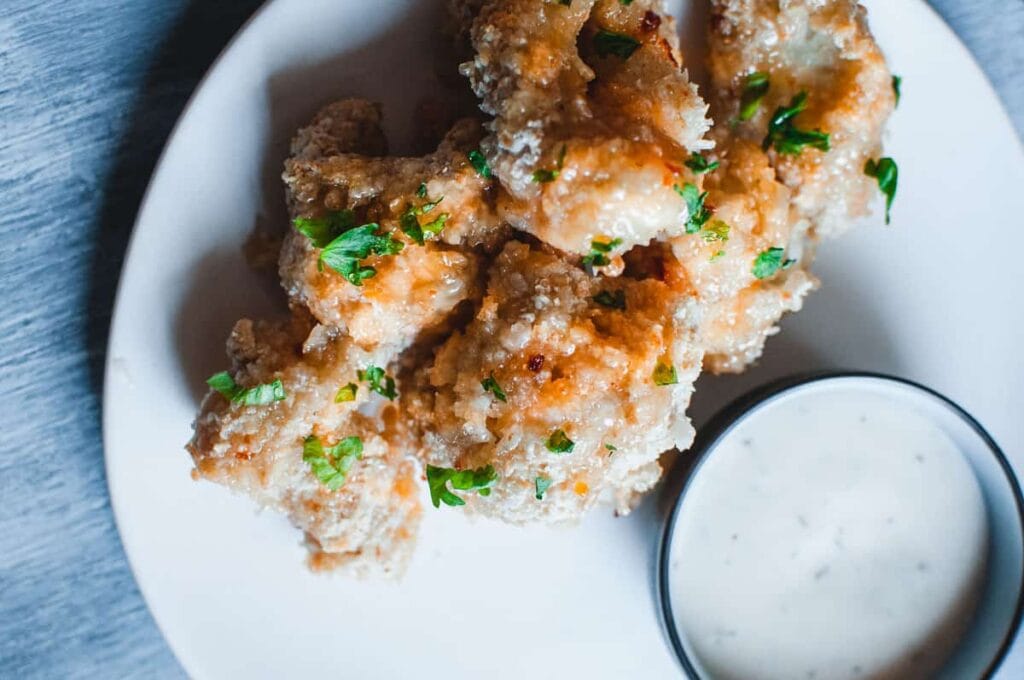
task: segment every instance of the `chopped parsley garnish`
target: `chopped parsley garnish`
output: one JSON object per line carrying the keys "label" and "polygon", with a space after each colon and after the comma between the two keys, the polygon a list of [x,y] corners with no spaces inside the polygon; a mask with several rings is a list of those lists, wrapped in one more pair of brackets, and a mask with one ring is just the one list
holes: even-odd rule
{"label": "chopped parsley garnish", "polygon": [[901,89],[902,77],[897,75],[892,75],[892,88],[894,92],[895,96],[895,104],[898,106],[900,102],[901,94]]}
{"label": "chopped parsley garnish", "polygon": [[394,379],[386,374],[383,368],[371,365],[365,370],[358,370],[357,375],[359,381],[368,382],[370,390],[390,400],[394,400],[397,396]]}
{"label": "chopped parsley garnish", "polygon": [[589,267],[600,267],[610,265],[610,261],[607,256],[613,249],[622,244],[622,239],[615,238],[607,242],[595,240],[591,241],[591,252],[586,256],[582,260],[584,266]]}
{"label": "chopped parsley garnish", "polygon": [[686,233],[690,234],[697,233],[711,217],[712,213],[711,209],[705,206],[705,201],[708,193],[699,191],[693,183],[685,183],[681,188],[677,185],[673,186],[674,190],[686,201],[688,213],[685,229]]}
{"label": "chopped parsley garnish", "polygon": [[631,36],[602,29],[594,36],[594,44],[597,54],[601,57],[605,57],[614,55],[624,60],[628,59],[640,46],[640,42]]}
{"label": "chopped parsley garnish", "polygon": [[549,437],[545,444],[547,449],[552,452],[560,454],[569,453],[573,451],[575,444],[566,434],[562,429],[556,429]]}
{"label": "chopped parsley garnish", "polygon": [[292,221],[297,231],[308,237],[315,248],[324,248],[337,237],[355,226],[355,217],[352,211],[348,209],[329,213],[325,217],[315,218],[298,217]]}
{"label": "chopped parsley garnish", "polygon": [[755,115],[769,89],[770,84],[768,74],[764,72],[755,72],[747,75],[740,101],[740,105],[737,120],[742,122],[749,120]]}
{"label": "chopped parsley garnish", "polygon": [[754,261],[752,272],[757,279],[764,279],[775,275],[784,265],[783,258],[784,252],[784,248],[780,247],[772,247],[758,254]]}
{"label": "chopped parsley garnish", "polygon": [[404,246],[402,242],[394,239],[390,233],[382,235],[376,234],[379,224],[369,223],[346,231],[335,238],[322,249],[319,257],[318,266],[326,265],[340,274],[353,285],[361,286],[363,281],[376,275],[376,269],[371,266],[363,266],[360,261],[371,254],[384,255],[394,255],[400,253]]}
{"label": "chopped parsley garnish", "polygon": [[344,485],[347,475],[355,461],[362,458],[363,446],[362,440],[356,436],[346,437],[333,446],[325,449],[319,438],[312,434],[304,440],[303,451],[303,459],[311,468],[314,474],[321,483],[331,491],[336,491]]}
{"label": "chopped parsley garnish", "polygon": [[674,365],[658,362],[652,374],[653,382],[658,386],[666,386],[678,384],[678,376]]}
{"label": "chopped parsley garnish", "polygon": [[[424,245],[427,235],[435,236],[440,233],[450,217],[449,213],[441,213],[433,220],[424,224],[419,223],[419,216],[429,213],[444,200],[443,196],[434,201],[429,201],[416,208],[409,204],[399,219],[399,225],[401,230],[419,245]],[[416,196],[426,198],[426,184],[421,184]]]}
{"label": "chopped parsley garnish", "polygon": [[538,169],[533,172],[532,177],[532,181],[540,183],[546,183],[551,182],[558,178],[563,167],[565,157],[567,149],[566,145],[562,145],[560,150],[555,169]]}
{"label": "chopped parsley garnish", "polygon": [[714,161],[710,162],[699,153],[693,152],[688,160],[685,161],[685,165],[693,172],[698,175],[713,171],[719,167],[719,161]]}
{"label": "chopped parsley garnish", "polygon": [[894,160],[888,157],[884,157],[876,161],[869,159],[865,166],[864,171],[867,176],[876,178],[880,189],[886,198],[885,223],[890,224],[890,209],[897,189],[898,169]]}
{"label": "chopped parsley garnish", "polygon": [[493,465],[489,465],[473,470],[458,470],[427,465],[426,473],[432,503],[435,508],[439,507],[442,502],[446,505],[454,507],[465,505],[465,501],[447,487],[450,481],[452,489],[463,491],[476,491],[482,496],[490,496],[490,490],[497,481],[498,477]]}
{"label": "chopped parsley garnish", "polygon": [[537,476],[535,479],[535,496],[537,500],[543,500],[545,494],[552,484],[552,480],[550,478],[543,476]]}
{"label": "chopped parsley garnish", "polygon": [[626,310],[626,296],[624,290],[620,289],[613,291],[602,291],[595,295],[592,299],[599,304],[612,309]]}
{"label": "chopped parsley garnish", "polygon": [[484,391],[492,393],[496,399],[502,402],[507,402],[507,396],[495,378],[494,378],[493,371],[488,377],[481,381],[481,385]]}
{"label": "chopped parsley garnish", "polygon": [[492,179],[493,175],[492,171],[483,153],[479,150],[476,149],[469,152],[467,155],[471,165],[482,178],[486,179]]}
{"label": "chopped parsley garnish", "polygon": [[605,443],[604,446],[608,451],[613,453],[617,451],[617,447],[612,444],[608,443]]}
{"label": "chopped parsley garnish", "polygon": [[358,388],[358,386],[354,383],[348,383],[348,384],[340,388],[339,389],[335,396],[334,401],[336,403],[350,402],[355,400]]}
{"label": "chopped parsley garnish", "polygon": [[718,250],[709,258],[709,262],[715,262],[725,256],[725,250]]}
{"label": "chopped parsley garnish", "polygon": [[794,155],[800,153],[804,148],[809,146],[827,152],[830,148],[830,138],[829,133],[818,130],[803,130],[796,127],[793,119],[807,107],[807,93],[803,91],[793,97],[788,106],[777,108],[769,121],[768,132],[762,144],[764,151],[773,146],[779,153]]}
{"label": "chopped parsley garnish", "polygon": [[715,220],[703,228],[700,233],[701,237],[706,243],[719,242],[724,242],[729,240],[730,226],[721,220]]}
{"label": "chopped parsley garnish", "polygon": [[244,388],[238,385],[228,371],[222,371],[212,376],[206,381],[209,386],[224,396],[229,401],[247,406],[262,406],[286,399],[286,394],[281,379],[266,384],[262,384],[249,388]]}
{"label": "chopped parsley garnish", "polygon": [[633,0],[620,0],[620,4],[624,6],[628,6],[632,4]]}

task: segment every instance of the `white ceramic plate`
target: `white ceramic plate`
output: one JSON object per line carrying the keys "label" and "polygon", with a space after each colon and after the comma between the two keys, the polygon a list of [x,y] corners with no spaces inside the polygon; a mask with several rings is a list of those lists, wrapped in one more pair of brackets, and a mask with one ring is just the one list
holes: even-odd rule
{"label": "white ceramic plate", "polygon": [[[315,576],[305,571],[299,533],[273,513],[256,514],[250,502],[189,478],[190,462],[183,449],[205,377],[226,365],[222,341],[238,316],[263,314],[283,299],[275,284],[248,271],[239,248],[257,220],[284,220],[278,177],[287,139],[323,102],[356,94],[383,101],[392,139],[408,140],[413,108],[420,95],[437,89],[432,57],[440,2],[273,0],[239,34],[200,87],[169,143],[143,203],[125,267],[109,347],[104,414],[107,472],[114,510],[128,556],[154,617],[187,671],[199,678],[337,676],[357,678],[446,677],[674,678],[679,672],[659,629],[653,583],[659,516],[652,498],[626,520],[598,511],[574,529],[522,529],[467,519],[456,511],[428,509],[418,550],[404,582],[385,584]],[[872,27],[904,85],[903,101],[890,126],[887,152],[900,162],[900,185],[889,229],[877,219],[838,242],[826,244],[816,268],[825,283],[802,312],[787,321],[759,367],[738,378],[702,379],[691,411],[698,423],[743,388],[792,370],[843,367],[894,373],[931,385],[958,401],[981,420],[1018,466],[1024,464],[1024,434],[1020,413],[1024,398],[1024,278],[1024,153],[996,97],[966,51],[947,28],[920,0],[869,1]],[[1024,677],[1024,649],[1019,645],[1002,670],[1005,677]],[[689,4],[676,15],[698,35],[697,10]],[[690,40],[689,61],[700,59],[698,41]]]}

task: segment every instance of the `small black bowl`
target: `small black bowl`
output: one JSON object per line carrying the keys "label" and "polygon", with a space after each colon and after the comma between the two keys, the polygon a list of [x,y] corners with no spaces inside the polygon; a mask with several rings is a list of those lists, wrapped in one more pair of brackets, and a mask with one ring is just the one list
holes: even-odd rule
{"label": "small black bowl", "polygon": [[[965,633],[937,677],[959,680],[966,678],[991,678],[1005,657],[1015,638],[1024,610],[1024,498],[1010,463],[991,437],[973,417],[953,401],[929,388],[905,379],[870,372],[829,372],[789,377],[770,383],[739,398],[721,410],[702,428],[690,450],[690,462],[672,472],[663,493],[672,505],[660,543],[656,578],[662,623],[668,642],[688,677],[702,680],[699,661],[690,653],[676,626],[669,595],[669,555],[677,517],[692,482],[699,474],[703,464],[738,422],[774,398],[826,381],[846,381],[887,386],[933,411],[937,423],[941,417],[956,427],[944,427],[959,445],[976,476],[985,502],[989,528],[988,560],[979,602]],[[973,445],[964,446],[966,439]]]}

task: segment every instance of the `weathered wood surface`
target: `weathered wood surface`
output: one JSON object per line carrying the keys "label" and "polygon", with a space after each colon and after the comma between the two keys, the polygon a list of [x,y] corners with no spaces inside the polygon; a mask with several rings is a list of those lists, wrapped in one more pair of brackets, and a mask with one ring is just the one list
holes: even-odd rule
{"label": "weathered wood surface", "polygon": [[[4,447],[0,462],[0,677],[158,678],[183,676],[141,600],[123,554],[110,511],[103,470],[100,425],[102,364],[114,288],[127,238],[145,185],[166,137],[193,88],[226,42],[260,3],[256,0],[213,2],[198,0],[4,0],[0,5],[0,341],[0,431]],[[1019,131],[1024,131],[1024,3],[1020,0],[932,0],[972,50],[999,91]]]}

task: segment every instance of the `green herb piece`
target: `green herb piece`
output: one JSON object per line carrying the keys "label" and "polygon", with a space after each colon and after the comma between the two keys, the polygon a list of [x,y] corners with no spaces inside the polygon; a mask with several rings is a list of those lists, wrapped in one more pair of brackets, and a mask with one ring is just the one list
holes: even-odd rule
{"label": "green herb piece", "polygon": [[791,268],[795,263],[796,265],[797,260],[792,258],[788,258],[783,261],[782,265],[782,269],[785,270]]}
{"label": "green herb piece", "polygon": [[867,176],[876,178],[880,189],[886,198],[885,223],[890,224],[890,210],[897,189],[898,175],[897,165],[893,159],[888,157],[883,157],[876,161],[869,159],[865,166],[864,171]]}
{"label": "green herb piece", "polygon": [[769,76],[764,72],[755,72],[747,75],[740,101],[740,106],[737,121],[748,121],[755,115],[770,87]]}
{"label": "green herb piece", "polygon": [[702,239],[707,243],[728,241],[730,229],[729,225],[721,220],[714,220],[707,226],[703,228],[700,234]]}
{"label": "green herb piece", "polygon": [[[493,174],[486,159],[486,158],[480,150],[472,150],[467,154],[471,165],[482,178],[486,179],[493,179]],[[567,2],[562,4],[568,5]]]}
{"label": "green herb piece", "polygon": [[784,251],[783,247],[772,247],[759,253],[755,259],[752,270],[753,275],[758,279],[764,279],[773,276],[782,268]]}
{"label": "green herb piece", "polygon": [[416,193],[417,197],[421,198],[425,198],[427,196],[428,190],[426,183],[421,182],[418,188]]}
{"label": "green herb piece", "polygon": [[618,450],[617,447],[609,443],[605,443],[604,446],[609,452],[614,452]]}
{"label": "green herb piece", "polygon": [[[427,202],[417,207],[408,205],[399,218],[399,226],[402,232],[408,236],[419,245],[424,245],[426,235],[437,235],[443,228],[450,217],[449,213],[442,213],[435,219],[425,224],[420,224],[418,216],[431,212],[435,208],[444,200],[443,196],[436,200]],[[426,185],[421,183],[417,196],[421,198],[427,198]]]}
{"label": "green herb piece", "polygon": [[571,1],[573,0],[558,0],[559,4],[560,4],[566,7],[571,6]]}
{"label": "green herb piece", "polygon": [[543,476],[537,476],[535,479],[535,496],[537,500],[543,500],[545,494],[552,484],[552,480],[550,478]]}
{"label": "green herb piece", "polygon": [[450,217],[449,213],[441,213],[432,221],[420,225],[423,232],[426,235],[436,236],[442,231],[447,221]]}
{"label": "green herb piece", "polygon": [[718,250],[709,258],[709,262],[715,262],[725,256],[725,250]]}
{"label": "green herb piece", "polygon": [[439,507],[442,502],[446,505],[454,507],[465,505],[465,501],[448,488],[449,481],[453,489],[463,491],[476,491],[482,496],[488,496],[498,477],[494,467],[489,465],[473,470],[458,470],[427,465],[427,479],[432,503],[435,508]]}
{"label": "green herb piece", "polygon": [[293,224],[297,231],[308,237],[315,248],[323,248],[340,235],[355,226],[355,216],[351,210],[340,210],[319,218],[305,218],[301,217],[293,219]]}
{"label": "green herb piece", "polygon": [[592,299],[599,304],[606,307],[621,310],[626,310],[626,296],[624,290],[620,289],[613,291],[602,291],[595,295]]}
{"label": "green herb piece", "polygon": [[495,398],[504,403],[507,402],[507,396],[495,378],[492,371],[488,377],[481,381],[481,386],[485,392],[491,392]]}
{"label": "green herb piece", "polygon": [[640,46],[640,42],[631,36],[602,29],[594,36],[594,45],[597,53],[600,57],[615,56],[625,60],[629,58]]}
{"label": "green herb piece", "polygon": [[232,402],[248,406],[259,406],[268,405],[274,402],[283,400],[287,397],[281,379],[266,384],[262,384],[249,388],[244,388],[238,385],[228,371],[222,371],[210,377],[207,381],[208,385]]}
{"label": "green herb piece", "polygon": [[355,400],[358,388],[358,386],[354,383],[349,383],[339,389],[335,396],[334,401],[336,403],[350,402]]}
{"label": "green herb piece", "polygon": [[708,193],[699,191],[693,183],[686,183],[680,188],[677,184],[672,187],[685,200],[687,207],[688,215],[684,230],[689,234],[697,233],[710,218],[712,214],[712,210],[704,205]]}
{"label": "green herb piece", "polygon": [[807,107],[807,92],[800,92],[793,98],[788,106],[777,108],[769,121],[768,132],[763,141],[762,148],[766,150],[773,146],[779,153],[794,155],[800,153],[804,148],[809,146],[827,152],[830,148],[830,137],[828,133],[817,130],[810,131],[797,128],[793,119]]}
{"label": "green herb piece", "polygon": [[678,376],[674,365],[658,362],[652,374],[653,382],[658,386],[666,386],[678,384]]}
{"label": "green herb piece", "polygon": [[347,475],[355,461],[362,458],[363,444],[360,438],[356,436],[346,437],[333,446],[325,449],[317,436],[311,435],[304,440],[303,451],[303,459],[311,468],[314,474],[322,484],[331,491],[336,491],[344,485]]}
{"label": "green herb piece", "polygon": [[562,429],[556,429],[549,437],[545,444],[547,449],[552,452],[560,454],[569,453],[573,451],[575,444],[566,434]]}
{"label": "green herb piece", "polygon": [[720,166],[720,161],[715,161],[709,162],[706,158],[697,152],[693,152],[688,160],[684,162],[689,169],[698,175],[713,171]]}
{"label": "green herb piece", "polygon": [[895,103],[897,107],[900,103],[901,93],[901,89],[902,77],[897,75],[892,75],[892,88],[894,92],[895,96]]}
{"label": "green herb piece", "polygon": [[360,286],[365,279],[375,276],[377,270],[371,266],[363,266],[360,261],[371,254],[384,255],[396,255],[403,249],[403,243],[393,238],[391,234],[377,235],[378,224],[370,223],[346,231],[334,239],[322,249],[319,258],[320,265],[326,265],[340,274],[353,285]]}
{"label": "green herb piece", "polygon": [[411,207],[403,212],[399,219],[399,226],[402,232],[408,236],[419,245],[424,245],[425,242],[423,230],[415,214]]}
{"label": "green herb piece", "polygon": [[607,256],[613,249],[622,244],[622,239],[615,238],[606,242],[594,240],[591,243],[591,252],[583,258],[582,262],[585,267],[600,267],[610,265],[610,260]]}
{"label": "green herb piece", "polygon": [[633,0],[620,0],[620,4],[624,6],[628,6],[632,4]]}
{"label": "green herb piece", "polygon": [[566,145],[563,145],[560,150],[555,169],[538,169],[533,172],[532,177],[532,181],[540,183],[546,183],[551,182],[558,178],[563,167],[565,157],[567,149]]}
{"label": "green herb piece", "polygon": [[383,368],[371,365],[365,370],[358,370],[357,375],[359,381],[368,382],[370,390],[390,400],[394,400],[397,396],[394,379],[386,374]]}

